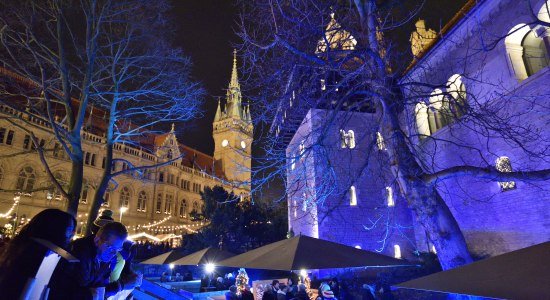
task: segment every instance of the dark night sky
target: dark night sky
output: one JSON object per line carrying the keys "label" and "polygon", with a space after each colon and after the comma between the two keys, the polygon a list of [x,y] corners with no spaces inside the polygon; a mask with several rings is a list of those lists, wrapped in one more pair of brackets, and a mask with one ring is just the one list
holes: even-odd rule
{"label": "dark night sky", "polygon": [[[225,95],[225,89],[229,81],[232,64],[232,43],[237,42],[237,37],[235,33],[237,26],[238,9],[231,0],[171,0],[173,6],[174,18],[176,29],[174,43],[183,49],[186,54],[191,56],[194,65],[192,73],[195,79],[201,81],[208,92],[203,106],[204,116],[198,120],[184,124],[178,124],[179,140],[186,145],[208,154],[213,154],[214,146],[212,136],[212,122],[217,104],[216,97]],[[428,26],[438,31],[462,6],[467,0],[427,0],[419,16],[398,30],[408,48],[408,36],[414,29],[414,22],[419,18],[425,18]],[[416,0],[412,0],[408,5]]]}
{"label": "dark night sky", "polygon": [[206,89],[207,93],[203,107],[204,115],[201,119],[185,124],[177,124],[177,131],[182,132],[178,136],[179,141],[193,148],[211,155],[213,154],[214,146],[212,136],[212,124],[217,104],[215,96],[225,96],[225,90],[229,82],[232,65],[232,49],[231,44],[235,42],[237,38],[234,32],[237,28],[236,21],[238,10],[230,0],[172,0],[174,8],[174,16],[176,25],[175,44],[183,49],[186,54],[191,56],[193,63],[193,69],[192,74],[196,80],[201,81]]}

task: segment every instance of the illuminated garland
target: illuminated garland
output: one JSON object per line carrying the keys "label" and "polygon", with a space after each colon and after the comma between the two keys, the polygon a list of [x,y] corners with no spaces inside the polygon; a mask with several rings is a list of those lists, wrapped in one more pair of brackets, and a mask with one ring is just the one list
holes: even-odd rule
{"label": "illuminated garland", "polygon": [[13,212],[13,211],[18,204],[20,199],[20,196],[15,196],[13,200],[14,200],[14,202],[10,208],[6,213],[0,214],[0,218],[6,218],[10,217]]}
{"label": "illuminated garland", "polygon": [[167,221],[172,217],[170,216],[167,217],[159,221],[155,222],[151,224],[141,226],[141,227],[146,228],[154,227],[164,223]]}

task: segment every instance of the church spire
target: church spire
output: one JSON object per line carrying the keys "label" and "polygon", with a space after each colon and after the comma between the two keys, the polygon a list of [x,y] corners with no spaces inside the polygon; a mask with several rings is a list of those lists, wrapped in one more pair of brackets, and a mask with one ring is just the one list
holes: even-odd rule
{"label": "church spire", "polygon": [[234,48],[233,55],[233,67],[232,71],[231,78],[227,92],[227,100],[226,109],[228,116],[234,118],[238,119],[242,119],[243,116],[242,111],[241,94],[240,87],[238,79],[237,66],[236,50]]}
{"label": "church spire", "polygon": [[235,48],[233,51],[233,66],[231,76],[231,80],[229,85],[229,89],[236,89],[240,90],[240,87],[238,79],[237,65],[236,50]]}
{"label": "church spire", "polygon": [[217,110],[215,116],[214,122],[215,120],[215,122],[220,120],[221,118],[221,109],[220,100],[218,97],[218,103]]}

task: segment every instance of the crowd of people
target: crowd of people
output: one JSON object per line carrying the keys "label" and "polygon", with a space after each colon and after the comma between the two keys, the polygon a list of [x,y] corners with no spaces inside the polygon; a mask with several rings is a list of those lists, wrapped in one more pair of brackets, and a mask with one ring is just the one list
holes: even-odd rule
{"label": "crowd of people", "polygon": [[18,299],[24,296],[29,284],[36,275],[41,262],[51,250],[36,241],[40,239],[67,250],[80,261],[72,263],[62,259],[57,265],[49,284],[49,299],[90,299],[128,294],[137,286],[141,285],[142,275],[133,271],[131,264],[135,251],[133,243],[127,240],[128,233],[126,228],[123,224],[113,221],[111,210],[104,210],[101,216],[94,222],[91,235],[71,241],[75,233],[76,221],[72,215],[57,209],[46,209],[36,215],[29,223],[25,225],[17,235],[0,249],[0,289],[5,299]]}

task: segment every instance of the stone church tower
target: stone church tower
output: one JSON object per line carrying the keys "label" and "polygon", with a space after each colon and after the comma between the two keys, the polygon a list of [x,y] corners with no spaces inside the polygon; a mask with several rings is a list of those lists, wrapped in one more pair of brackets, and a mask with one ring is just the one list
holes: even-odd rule
{"label": "stone church tower", "polygon": [[251,175],[251,145],[253,138],[253,127],[250,113],[248,105],[243,104],[239,81],[238,80],[236,55],[236,51],[234,51],[233,67],[230,82],[227,90],[225,106],[218,102],[218,105],[213,125],[213,136],[215,144],[214,158],[220,166],[227,179],[237,186],[250,189]]}

